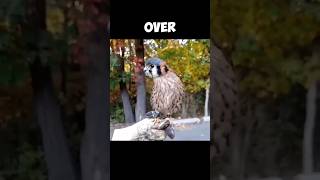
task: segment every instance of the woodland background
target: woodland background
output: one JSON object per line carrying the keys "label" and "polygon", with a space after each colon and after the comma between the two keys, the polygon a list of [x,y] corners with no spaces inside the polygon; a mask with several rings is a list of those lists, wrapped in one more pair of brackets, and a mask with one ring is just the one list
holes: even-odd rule
{"label": "woodland background", "polygon": [[[110,57],[108,35],[109,1],[99,0],[64,1],[60,0],[0,0],[0,163],[0,179],[34,180],[53,179],[109,179],[107,146],[105,142],[109,135],[109,131],[106,127],[107,113],[108,86],[106,74],[108,64],[106,60]],[[320,165],[319,78],[319,70],[320,4],[319,0],[287,0],[283,1],[257,0],[234,1],[228,0],[214,0],[211,4],[212,41],[209,45],[218,47],[223,51],[227,61],[232,62],[240,90],[239,95],[244,111],[250,118],[235,119],[240,129],[236,129],[238,146],[233,143],[222,158],[212,160],[212,178],[222,175],[235,179],[254,176],[259,177],[276,176],[288,178],[300,173],[319,172]],[[64,159],[63,164],[58,159]],[[210,113],[214,113],[213,106]]]}
{"label": "woodland background", "polygon": [[0,179],[11,180],[33,180],[52,179],[66,180],[85,179],[90,180],[109,179],[107,146],[106,142],[109,136],[109,129],[107,125],[108,114],[107,77],[107,71],[109,52],[107,44],[109,15],[109,1],[95,0],[71,1],[59,0],[0,0],[0,128]]}
{"label": "woodland background", "polygon": [[291,179],[299,173],[310,174],[320,171],[320,120],[319,116],[320,84],[320,48],[320,1],[316,0],[307,1],[299,0],[272,1],[268,0],[248,0],[244,1],[214,0],[211,7],[212,36],[215,45],[223,51],[226,61],[231,63],[236,76],[239,92],[238,96],[241,108],[241,116],[234,120],[235,126],[229,147],[224,156],[213,160],[213,174],[216,178],[222,175],[231,179],[246,179],[250,177],[262,178],[267,177],[280,177],[284,179]]}
{"label": "woodland background", "polygon": [[113,39],[110,43],[110,76],[111,122],[123,122],[130,123],[140,121],[147,111],[151,111],[150,98],[153,81],[149,78],[145,78],[143,71],[145,60],[151,57],[158,57],[164,60],[168,65],[180,78],[184,84],[187,95],[180,115],[177,115],[181,118],[199,117],[208,116],[208,107],[210,75],[210,47],[209,40],[181,39],[159,39],[155,40],[151,39],[147,40],[135,39]]}

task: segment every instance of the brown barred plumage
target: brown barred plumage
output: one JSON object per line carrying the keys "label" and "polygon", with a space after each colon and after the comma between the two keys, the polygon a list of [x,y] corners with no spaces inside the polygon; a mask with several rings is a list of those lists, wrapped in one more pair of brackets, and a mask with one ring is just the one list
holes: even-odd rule
{"label": "brown barred plumage", "polygon": [[170,116],[180,111],[182,107],[182,103],[184,95],[183,86],[183,85],[179,77],[174,73],[170,71],[167,72],[167,73],[159,77],[154,79],[154,83],[152,92],[151,101],[152,108],[157,111],[158,111],[164,115],[169,116]]}
{"label": "brown barred plumage", "polygon": [[184,93],[184,88],[183,84],[180,79],[167,65],[164,61],[158,58],[150,58],[146,63],[146,65],[144,69],[146,76],[152,78],[154,83],[152,92],[150,100],[152,109],[159,112],[163,115],[168,117],[173,115],[178,112],[182,109],[182,105],[185,94]]}

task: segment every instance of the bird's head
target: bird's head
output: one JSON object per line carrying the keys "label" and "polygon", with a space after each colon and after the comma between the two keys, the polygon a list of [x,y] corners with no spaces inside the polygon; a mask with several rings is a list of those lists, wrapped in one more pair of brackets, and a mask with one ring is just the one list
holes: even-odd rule
{"label": "bird's head", "polygon": [[144,70],[146,76],[150,78],[156,78],[166,74],[169,70],[165,62],[165,61],[162,60],[158,58],[150,58],[146,61],[145,65]]}

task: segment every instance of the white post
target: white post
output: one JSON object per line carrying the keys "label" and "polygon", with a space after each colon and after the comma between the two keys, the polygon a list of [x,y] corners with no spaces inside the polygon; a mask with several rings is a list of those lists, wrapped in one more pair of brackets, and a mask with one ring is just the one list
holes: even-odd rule
{"label": "white post", "polygon": [[209,87],[207,87],[206,91],[205,102],[204,115],[205,117],[209,115],[208,110],[209,95]]}

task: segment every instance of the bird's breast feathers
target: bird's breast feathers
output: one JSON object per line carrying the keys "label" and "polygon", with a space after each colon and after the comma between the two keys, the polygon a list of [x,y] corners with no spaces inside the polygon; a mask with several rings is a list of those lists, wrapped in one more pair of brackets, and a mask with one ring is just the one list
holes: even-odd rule
{"label": "bird's breast feathers", "polygon": [[167,114],[172,114],[177,112],[180,111],[182,105],[182,101],[184,96],[183,85],[179,77],[174,73],[170,71],[164,75],[154,79],[154,83],[152,95],[151,100],[151,102],[153,109],[157,110],[162,113]]}

